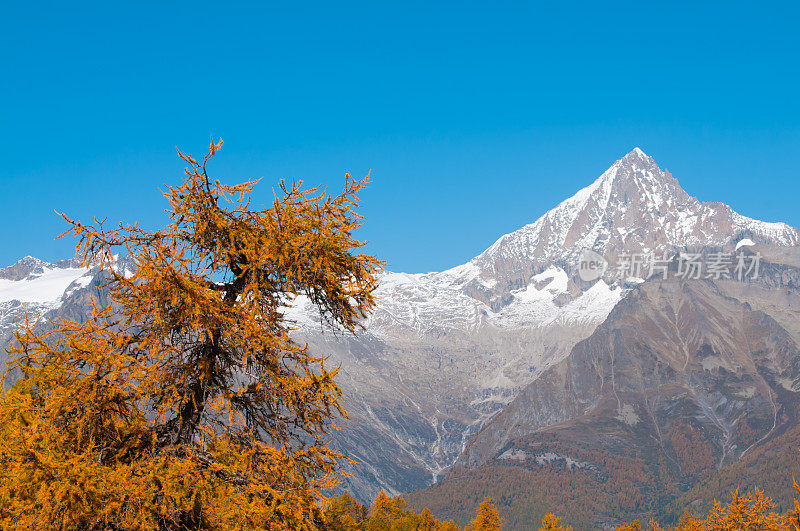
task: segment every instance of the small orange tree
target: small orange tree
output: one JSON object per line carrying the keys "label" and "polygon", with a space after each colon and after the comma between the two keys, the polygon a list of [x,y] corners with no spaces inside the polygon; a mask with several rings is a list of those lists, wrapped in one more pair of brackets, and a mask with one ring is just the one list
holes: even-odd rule
{"label": "small orange tree", "polygon": [[502,520],[497,509],[491,499],[488,495],[479,505],[478,511],[476,516],[466,528],[469,531],[493,531],[502,529]]}
{"label": "small orange tree", "polygon": [[562,526],[559,517],[551,513],[549,513],[544,516],[538,531],[572,531],[572,526]]}
{"label": "small orange tree", "polygon": [[[333,416],[344,414],[333,369],[292,340],[284,309],[298,296],[308,297],[328,324],[353,332],[373,306],[379,260],[356,252],[363,244],[351,235],[363,219],[354,210],[365,181],[346,178],[346,187],[338,197],[282,183],[270,209],[250,210],[249,195],[257,180],[229,187],[207,176],[206,165],[223,144],[212,140],[208,154],[200,162],[179,151],[187,166],[183,183],[166,191],[170,224],[153,233],[131,224],[105,231],[101,223],[91,227],[65,217],[79,240],[77,250],[85,265],[99,266],[107,273],[115,310],[96,308],[87,322],[62,321],[53,332],[41,333],[28,323],[17,336],[15,366],[23,376],[0,400],[0,527],[44,529],[302,529],[316,527],[320,520],[319,493],[336,482],[340,455],[327,446]],[[117,248],[126,251],[135,266],[122,272],[111,257]]]}

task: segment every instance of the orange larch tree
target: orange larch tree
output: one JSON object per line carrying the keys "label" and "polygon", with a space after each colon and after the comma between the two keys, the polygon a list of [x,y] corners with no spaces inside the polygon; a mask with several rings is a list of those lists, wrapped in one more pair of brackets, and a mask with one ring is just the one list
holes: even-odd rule
{"label": "orange larch tree", "polygon": [[493,531],[502,529],[502,520],[497,509],[490,497],[487,496],[479,505],[477,515],[470,523],[466,529],[470,531]]}
{"label": "orange larch tree", "polygon": [[568,526],[561,526],[561,518],[551,513],[549,513],[544,516],[538,531],[572,531],[572,527]]}
{"label": "orange larch tree", "polygon": [[[270,208],[251,210],[249,196],[256,181],[230,186],[209,178],[205,166],[223,144],[212,140],[208,154],[199,161],[179,151],[187,166],[183,184],[167,189],[169,224],[153,233],[131,224],[105,231],[101,222],[90,226],[67,218],[84,264],[104,269],[115,308],[96,308],[91,318],[82,323],[65,321],[46,334],[29,323],[17,334],[15,366],[23,376],[0,400],[0,528],[46,529],[304,529],[318,526],[320,493],[337,482],[340,455],[328,446],[333,417],[344,414],[333,368],[291,339],[292,323],[285,318],[286,308],[300,296],[312,301],[327,324],[352,333],[373,306],[379,260],[357,251],[364,245],[352,236],[363,220],[355,211],[366,180],[347,179],[343,192],[336,196],[281,183]],[[135,266],[121,271],[112,257],[117,250],[127,253]]]}

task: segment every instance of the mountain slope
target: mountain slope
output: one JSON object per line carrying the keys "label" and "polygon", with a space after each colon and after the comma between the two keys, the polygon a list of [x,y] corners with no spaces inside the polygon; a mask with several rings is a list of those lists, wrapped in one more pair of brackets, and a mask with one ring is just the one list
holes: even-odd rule
{"label": "mountain slope", "polygon": [[[438,515],[459,519],[458,510],[475,491],[502,496],[511,529],[525,529],[526,518],[541,517],[542,499],[579,529],[588,529],[653,515],[676,516],[663,508],[699,481],[706,486],[686,495],[691,500],[728,495],[712,485],[730,486],[743,456],[764,455],[762,448],[786,433],[797,433],[800,398],[800,350],[794,336],[773,317],[755,306],[786,311],[800,296],[800,268],[793,264],[764,262],[760,277],[748,282],[666,279],[651,279],[632,289],[588,339],[579,342],[564,360],[548,369],[470,440],[457,465],[439,484],[408,497],[412,504],[447,499]],[[504,486],[520,483],[522,477],[530,483],[515,494]],[[769,460],[761,459],[759,471],[769,469]],[[777,253],[763,246],[765,257]],[[750,301],[733,298],[731,292]],[[719,476],[717,470],[730,471]]]}
{"label": "mountain slope", "polygon": [[[587,415],[621,419],[632,427],[641,423],[652,423],[652,437],[669,430],[669,426],[660,426],[659,415],[676,406],[674,401],[681,396],[680,408],[688,408],[710,429],[715,426],[720,465],[732,460],[748,447],[730,432],[743,417],[774,430],[780,429],[777,399],[793,389],[798,376],[794,372],[794,364],[800,365],[800,353],[792,336],[771,317],[725,295],[710,281],[685,282],[672,280],[646,282],[631,292],[592,336],[575,347],[569,357],[540,376],[471,440],[461,460],[467,464],[478,464],[493,456],[511,440],[567,421],[575,422]],[[792,277],[798,280],[797,270],[792,270]],[[766,352],[772,357],[762,359]]]}
{"label": "mountain slope", "polygon": [[797,493],[794,484],[800,477],[800,426],[794,426],[785,433],[766,442],[749,453],[739,461],[727,465],[703,478],[685,493],[658,509],[656,516],[661,522],[676,523],[685,510],[700,514],[707,512],[713,505],[715,501],[725,499],[738,488],[742,492],[750,491],[755,487],[760,489],[776,503],[777,512],[786,512],[793,509]]}
{"label": "mountain slope", "polygon": [[[727,497],[725,490],[754,467],[737,468],[741,457],[759,456],[756,471],[767,471],[771,466],[761,447],[779,449],[772,441],[782,441],[786,432],[797,438],[800,372],[800,349],[791,334],[769,315],[729,296],[712,281],[650,280],[633,289],[591,336],[577,344],[566,359],[548,369],[472,438],[457,464],[437,485],[405,496],[412,506],[428,505],[438,516],[463,520],[475,496],[493,495],[510,529],[527,529],[547,512],[554,511],[577,529],[603,528],[636,518],[672,520],[682,503],[699,499],[698,507],[716,497]],[[765,282],[778,282],[796,292],[800,268],[765,264]],[[702,486],[675,501],[676,497],[699,482]]]}

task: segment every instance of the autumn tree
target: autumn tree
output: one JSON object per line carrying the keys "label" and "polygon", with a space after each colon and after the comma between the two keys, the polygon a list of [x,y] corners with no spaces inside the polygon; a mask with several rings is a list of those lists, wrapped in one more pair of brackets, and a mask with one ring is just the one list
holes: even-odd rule
{"label": "autumn tree", "polygon": [[371,514],[374,516],[389,519],[395,519],[400,517],[408,512],[407,504],[402,497],[397,497],[393,498],[389,497],[385,491],[381,490],[373,502],[371,509]]}
{"label": "autumn tree", "polygon": [[469,524],[466,529],[470,531],[485,531],[500,530],[502,527],[502,520],[499,515],[499,513],[491,498],[487,496],[479,505],[477,515]]}
{"label": "autumn tree", "polygon": [[640,524],[639,520],[635,520],[631,523],[625,524],[621,526],[616,528],[616,531],[661,531],[662,529],[658,523],[654,521],[649,521],[644,527]]}
{"label": "autumn tree", "polygon": [[560,522],[561,518],[551,513],[545,515],[542,521],[538,531],[572,531],[572,526],[562,526]]}
{"label": "autumn tree", "polygon": [[416,524],[415,528],[419,531],[432,531],[436,529],[439,523],[428,508],[424,508],[419,514]]}
{"label": "autumn tree", "polygon": [[680,519],[676,527],[676,531],[702,531],[704,528],[704,524],[701,519],[694,516],[687,510],[683,514]]}
{"label": "autumn tree", "polygon": [[333,530],[352,530],[357,529],[368,518],[368,508],[361,503],[345,491],[341,495],[330,498],[327,502],[324,512],[325,528]]}
{"label": "autumn tree", "polygon": [[[352,235],[361,223],[357,195],[367,181],[347,178],[343,192],[335,196],[281,181],[270,208],[251,209],[249,196],[257,180],[228,186],[208,176],[207,165],[223,144],[212,141],[207,155],[199,161],[179,151],[187,166],[183,183],[167,189],[169,224],[153,233],[133,224],[106,230],[101,222],[88,225],[64,216],[78,240],[78,253],[84,265],[102,269],[115,307],[97,308],[86,322],[61,321],[51,332],[42,332],[28,322],[17,335],[14,364],[23,376],[0,400],[0,528],[9,529],[310,529],[321,522],[320,493],[336,483],[341,455],[330,448],[328,438],[334,416],[344,415],[335,369],[291,338],[292,324],[286,317],[287,308],[301,297],[315,305],[324,322],[340,330],[354,331],[373,306],[379,260],[357,251],[364,245]],[[113,255],[126,252],[134,267],[117,268]]]}

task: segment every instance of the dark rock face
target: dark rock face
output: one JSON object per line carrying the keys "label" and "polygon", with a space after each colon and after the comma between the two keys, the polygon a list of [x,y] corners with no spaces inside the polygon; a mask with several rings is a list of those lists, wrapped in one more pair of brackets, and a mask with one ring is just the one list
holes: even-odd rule
{"label": "dark rock face", "polygon": [[14,264],[0,270],[0,278],[13,281],[17,281],[22,280],[32,275],[41,274],[44,272],[43,267],[43,262],[31,256],[26,256]]}
{"label": "dark rock face", "polygon": [[13,281],[17,281],[39,277],[45,273],[45,269],[71,269],[80,267],[79,263],[76,259],[60,260],[54,264],[51,264],[30,256],[26,256],[10,266],[0,269],[0,279]]}
{"label": "dark rock face", "polygon": [[[546,370],[470,440],[456,467],[457,472],[499,464],[537,473],[573,471],[584,476],[587,487],[613,493],[617,499],[627,499],[629,490],[633,501],[597,514],[595,525],[602,526],[653,514],[666,502],[694,484],[798,426],[798,407],[800,403],[800,356],[792,303],[800,296],[800,269],[794,265],[766,262],[760,278],[746,282],[699,280],[651,279],[633,289],[587,339],[579,342],[565,359]],[[780,322],[793,323],[795,330],[789,331]],[[577,503],[587,503],[589,492]]]}

